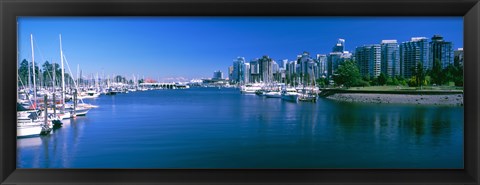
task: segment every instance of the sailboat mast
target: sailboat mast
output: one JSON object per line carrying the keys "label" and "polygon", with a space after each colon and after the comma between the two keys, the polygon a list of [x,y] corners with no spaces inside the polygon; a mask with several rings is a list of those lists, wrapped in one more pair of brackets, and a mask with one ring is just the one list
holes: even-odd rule
{"label": "sailboat mast", "polygon": [[36,80],[35,70],[34,51],[33,40],[33,36],[31,33],[31,44],[32,56],[32,60],[33,76],[33,81],[34,97],[34,106],[36,107],[37,98],[36,95],[37,94],[36,91],[36,85],[35,78]]}
{"label": "sailboat mast", "polygon": [[80,84],[79,78],[80,80],[79,66],[79,64],[77,64],[77,73],[76,82],[79,86],[80,85],[79,82]]}
{"label": "sailboat mast", "polygon": [[94,80],[95,84],[95,86],[97,90],[99,89],[99,85],[98,78],[99,80],[98,73],[97,71],[95,78],[95,82]]}
{"label": "sailboat mast", "polygon": [[65,108],[65,82],[64,71],[64,67],[63,54],[62,43],[61,34],[59,35],[60,43],[60,50],[61,64],[62,80],[62,102],[61,100],[62,104],[62,109],[64,112]]}
{"label": "sailboat mast", "polygon": [[53,80],[52,84],[53,88],[53,93],[55,93],[56,79],[56,64],[52,59],[53,64],[52,71],[53,69],[52,75],[53,73],[52,77],[53,75]]}

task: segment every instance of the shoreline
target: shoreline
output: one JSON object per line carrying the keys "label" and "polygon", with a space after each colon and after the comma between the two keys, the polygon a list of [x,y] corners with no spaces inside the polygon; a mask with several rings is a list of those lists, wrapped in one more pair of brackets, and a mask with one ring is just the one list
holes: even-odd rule
{"label": "shoreline", "polygon": [[459,106],[463,106],[463,94],[460,93],[456,94],[437,94],[433,95],[411,94],[393,94],[371,93],[336,93],[325,98],[338,101],[349,102],[366,103],[389,104],[405,104],[428,105],[444,105]]}

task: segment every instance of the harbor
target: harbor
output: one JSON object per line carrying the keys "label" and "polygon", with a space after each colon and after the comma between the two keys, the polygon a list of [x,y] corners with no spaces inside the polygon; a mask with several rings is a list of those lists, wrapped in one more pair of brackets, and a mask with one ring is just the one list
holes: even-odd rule
{"label": "harbor", "polygon": [[140,91],[118,94],[113,96],[101,95],[97,98],[85,100],[85,103],[98,105],[84,116],[63,120],[63,127],[52,131],[49,135],[18,139],[18,168],[250,168],[254,166],[258,168],[348,168],[366,165],[370,168],[462,168],[463,164],[463,106],[397,105],[355,104],[319,98],[316,103],[306,102],[295,103],[277,98],[267,98],[263,96],[241,94],[238,88],[192,87],[188,89],[171,89]]}
{"label": "harbor", "polygon": [[[327,17],[174,17],[106,17],[101,19],[94,17],[63,18],[47,17],[18,17],[17,80],[17,122],[17,152],[17,168],[81,168],[230,169],[293,169],[297,168],[340,169],[463,169],[464,107],[464,57],[461,18],[419,18]],[[399,30],[398,25],[415,29]]]}

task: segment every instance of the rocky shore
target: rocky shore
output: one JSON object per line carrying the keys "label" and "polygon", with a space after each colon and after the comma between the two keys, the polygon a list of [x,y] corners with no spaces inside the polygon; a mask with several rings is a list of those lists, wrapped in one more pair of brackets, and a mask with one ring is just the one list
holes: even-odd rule
{"label": "rocky shore", "polygon": [[348,102],[373,103],[378,103],[407,104],[432,105],[444,105],[463,106],[463,94],[457,94],[435,95],[422,95],[400,94],[378,94],[356,93],[337,93],[326,97],[329,99]]}

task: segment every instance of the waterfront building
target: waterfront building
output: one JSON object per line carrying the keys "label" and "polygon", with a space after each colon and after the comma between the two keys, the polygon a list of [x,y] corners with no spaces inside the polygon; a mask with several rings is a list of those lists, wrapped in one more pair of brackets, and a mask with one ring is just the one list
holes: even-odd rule
{"label": "waterfront building", "polygon": [[287,63],[285,72],[286,78],[288,82],[295,82],[295,85],[297,82],[297,78],[296,80],[297,74],[296,76],[297,72],[298,66],[296,61],[291,61]]}
{"label": "waterfront building", "polygon": [[269,83],[271,83],[273,80],[273,60],[267,56],[263,56],[262,58],[258,60],[259,64],[260,80],[260,82]]}
{"label": "waterfront building", "polygon": [[255,83],[260,82],[260,71],[259,58],[250,61],[250,81],[251,83]]}
{"label": "waterfront building", "polygon": [[278,78],[280,78],[276,81],[282,83],[286,83],[286,69],[282,68],[280,68]]}
{"label": "waterfront building", "polygon": [[279,72],[280,68],[280,67],[276,61],[274,60],[272,60],[272,69],[274,74]]}
{"label": "waterfront building", "polygon": [[345,39],[344,39],[339,38],[337,42],[332,49],[332,51],[327,57],[327,75],[330,79],[332,76],[338,68],[339,65],[343,62],[347,60],[352,58],[352,54],[347,51],[345,51]]}
{"label": "waterfront building", "polygon": [[223,79],[223,74],[219,69],[217,72],[216,70],[213,74],[213,78],[212,79],[218,80]]}
{"label": "waterfront building", "polygon": [[272,67],[273,77],[272,81],[275,82],[281,81],[280,80],[280,67],[276,61],[274,60],[272,60]]}
{"label": "waterfront building", "polygon": [[280,67],[281,69],[286,70],[286,67],[288,63],[288,59],[279,60],[281,61],[281,66]]}
{"label": "waterfront building", "polygon": [[390,77],[394,77],[398,75],[400,75],[400,59],[399,46],[397,42],[397,40],[382,40],[381,45],[381,72]]}
{"label": "waterfront building", "polygon": [[315,76],[314,75],[314,70],[316,63],[314,59],[312,59],[312,58],[308,52],[303,52],[302,54],[297,56],[297,63],[299,67],[299,72],[298,74],[300,78],[302,83],[310,83],[307,81],[311,81]]}
{"label": "waterfront building", "polygon": [[434,64],[435,66],[435,61],[439,60],[442,68],[442,69],[446,68],[449,65],[453,65],[454,59],[453,45],[452,42],[448,42],[444,41],[442,36],[440,35],[435,35],[431,38],[430,47],[430,51],[429,66],[433,67]]}
{"label": "waterfront building", "polygon": [[233,64],[233,69],[231,78],[228,80],[233,83],[242,83],[244,78],[243,66],[245,62],[245,58],[243,57],[237,57],[237,59],[234,59]]}
{"label": "waterfront building", "polygon": [[429,58],[429,45],[427,37],[414,37],[409,41],[403,42],[400,46],[400,75],[406,78],[409,78],[413,76],[413,70],[415,69],[418,62],[422,63],[425,69],[431,69]]}
{"label": "waterfront building", "polygon": [[337,44],[332,48],[332,52],[338,52],[343,53],[345,50],[345,40],[340,38],[339,40],[338,38]]}
{"label": "waterfront building", "polygon": [[359,47],[356,48],[355,53],[355,57],[358,68],[362,77],[364,76],[375,77],[379,76],[381,71],[381,46],[378,44],[375,44],[371,45],[367,45]]}
{"label": "waterfront building", "polygon": [[228,71],[228,79],[231,79],[233,74],[233,66],[229,66]]}
{"label": "waterfront building", "polygon": [[328,55],[327,60],[327,76],[330,78],[334,75],[340,64],[348,60],[352,59],[352,54],[347,51],[342,52],[344,53],[336,52],[332,52]]}
{"label": "waterfront building", "polygon": [[327,55],[323,54],[317,54],[317,65],[318,67],[316,71],[316,79],[323,78],[325,78],[327,75]]}
{"label": "waterfront building", "polygon": [[464,56],[463,48],[458,48],[458,49],[454,51],[454,64],[457,66],[463,66]]}
{"label": "waterfront building", "polygon": [[242,71],[243,75],[242,73],[243,78],[242,82],[245,84],[246,83],[250,83],[250,63],[244,63],[242,66]]}

